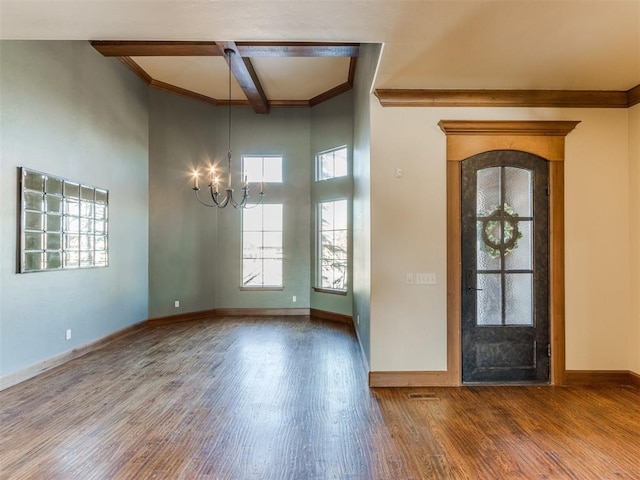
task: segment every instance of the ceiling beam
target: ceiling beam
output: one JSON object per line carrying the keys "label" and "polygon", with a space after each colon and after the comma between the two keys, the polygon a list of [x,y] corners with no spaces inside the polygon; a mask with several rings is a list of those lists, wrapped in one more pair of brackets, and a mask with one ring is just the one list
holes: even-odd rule
{"label": "ceiling beam", "polygon": [[[223,55],[215,42],[187,41],[91,41],[92,46],[104,56],[194,56],[219,56]],[[357,57],[359,52],[359,44],[355,43],[284,42],[237,42],[237,52],[243,57]]]}
{"label": "ceiling beam", "polygon": [[306,42],[236,42],[238,50],[243,57],[357,57],[359,52],[359,43],[328,43]]}
{"label": "ceiling beam", "polygon": [[223,54],[226,49],[234,50],[235,54],[232,59],[225,55],[225,59],[229,65],[231,71],[241,87],[254,111],[259,114],[267,114],[269,111],[269,104],[266,96],[251,62],[249,58],[242,58],[239,53],[237,45],[233,42],[215,42]]}
{"label": "ceiling beam", "polygon": [[130,57],[143,56],[221,56],[222,54],[215,42],[168,41],[91,41],[91,45],[104,56],[108,57],[112,56],[121,57],[126,56]]}

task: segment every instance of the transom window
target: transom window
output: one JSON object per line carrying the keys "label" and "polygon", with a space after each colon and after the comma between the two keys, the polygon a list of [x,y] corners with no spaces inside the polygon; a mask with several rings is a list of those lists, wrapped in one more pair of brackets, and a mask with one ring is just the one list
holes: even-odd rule
{"label": "transom window", "polygon": [[319,203],[318,214],[318,249],[319,249],[317,270],[318,274],[318,286],[322,288],[343,291],[347,290],[348,254],[348,232],[347,199],[341,199]]}
{"label": "transom window", "polygon": [[261,204],[242,210],[242,242],[243,246],[242,269],[242,287],[281,287],[283,282],[283,204]]}
{"label": "transom window", "polygon": [[336,148],[317,154],[316,159],[316,180],[319,181],[340,177],[344,177],[348,174],[347,151],[347,146]]}
{"label": "transom window", "polygon": [[282,169],[283,157],[274,155],[272,156],[265,156],[245,155],[243,158],[243,174],[246,178],[248,182],[253,182],[282,183]]}
{"label": "transom window", "polygon": [[21,247],[20,272],[26,272],[108,266],[108,201],[109,195],[107,190],[83,184],[25,168],[21,168]]}

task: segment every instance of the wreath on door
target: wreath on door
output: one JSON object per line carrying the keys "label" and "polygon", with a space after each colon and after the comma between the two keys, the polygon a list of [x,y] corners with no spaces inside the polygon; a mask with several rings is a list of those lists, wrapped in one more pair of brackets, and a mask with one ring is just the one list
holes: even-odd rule
{"label": "wreath on door", "polygon": [[[523,234],[519,231],[517,214],[509,204],[505,203],[501,206],[495,206],[491,212],[482,211],[479,215],[482,219],[482,238],[483,242],[482,249],[485,252],[492,258],[498,258],[504,251],[504,257],[508,255],[518,247],[518,241],[522,238]],[[503,225],[502,240],[500,237],[500,226]]]}

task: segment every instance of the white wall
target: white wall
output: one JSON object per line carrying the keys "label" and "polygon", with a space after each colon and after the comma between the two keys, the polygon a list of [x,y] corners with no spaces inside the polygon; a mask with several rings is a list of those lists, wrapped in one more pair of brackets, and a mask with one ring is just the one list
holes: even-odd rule
{"label": "white wall", "polygon": [[[384,108],[371,96],[371,210],[372,220],[371,371],[446,371],[446,138],[436,124],[441,120],[579,120],[583,122],[567,137],[565,170],[566,252],[566,299],[567,369],[628,369],[630,313],[628,199],[628,112],[624,109],[429,108]],[[437,285],[406,285],[407,272],[432,272],[437,274]],[[396,167],[403,170],[403,178],[394,177]]]}

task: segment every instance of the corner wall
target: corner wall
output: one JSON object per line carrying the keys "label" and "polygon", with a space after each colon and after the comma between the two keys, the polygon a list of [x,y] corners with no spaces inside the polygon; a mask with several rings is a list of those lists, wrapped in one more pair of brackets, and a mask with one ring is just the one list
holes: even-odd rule
{"label": "corner wall", "polygon": [[[630,321],[628,194],[628,115],[625,109],[430,108],[382,108],[376,99],[371,100],[371,273],[371,371],[446,371],[446,138],[437,125],[440,120],[582,120],[566,141],[565,184],[566,242],[566,339],[567,370],[628,370],[628,336]],[[406,285],[406,273],[433,272],[437,278],[437,285]],[[395,176],[396,167],[404,170],[401,179]]]}
{"label": "corner wall", "polygon": [[[318,182],[315,181],[315,158],[318,153],[346,145],[348,153],[349,174],[352,172],[353,142],[353,91],[349,91],[334,98],[311,108],[311,122],[310,181],[311,189],[310,258],[315,260],[318,240],[314,235],[317,231],[317,206],[319,202],[342,198],[348,198],[348,207],[352,206],[352,196],[353,186],[352,175]],[[316,262],[312,261],[310,267],[311,271],[310,284],[312,288],[310,294],[310,308],[346,315],[351,318],[353,309],[353,244],[350,238],[348,251],[349,259],[349,266],[347,283],[348,287],[346,295],[339,295],[323,292],[315,292],[312,287],[317,286],[317,275]],[[349,225],[353,225],[351,213],[349,219]]]}
{"label": "corner wall", "polygon": [[370,108],[375,100],[371,91],[382,50],[382,44],[361,44],[355,77],[354,92],[354,116],[353,179],[354,184],[352,221],[353,237],[353,295],[354,299],[353,314],[358,338],[367,362],[371,367],[371,322],[370,313],[371,291],[371,257],[372,253],[371,208],[371,123]]}
{"label": "corner wall", "polygon": [[[105,59],[86,42],[1,41],[0,49],[0,372],[2,376],[27,368],[52,357],[82,346],[147,318],[148,129],[147,86],[115,59]],[[110,189],[109,268],[99,268],[17,274],[17,169],[21,166]],[[65,329],[72,329],[72,340],[65,341]]]}
{"label": "corner wall", "polygon": [[629,369],[640,376],[640,103],[629,109],[629,153],[630,165],[629,174],[630,214],[630,253],[631,257],[630,264],[631,282],[630,286],[631,310],[630,326],[628,339],[629,343]]}

